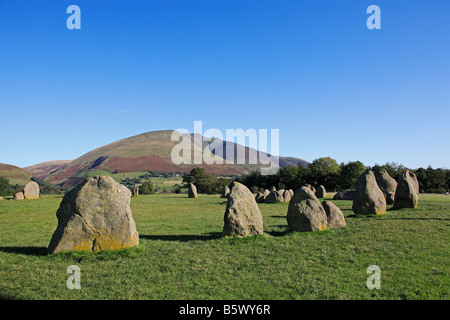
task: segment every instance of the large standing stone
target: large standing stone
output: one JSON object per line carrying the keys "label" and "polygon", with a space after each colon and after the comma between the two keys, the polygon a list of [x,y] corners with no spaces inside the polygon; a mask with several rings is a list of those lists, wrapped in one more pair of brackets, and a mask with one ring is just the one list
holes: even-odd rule
{"label": "large standing stone", "polygon": [[373,214],[380,215],[386,213],[386,200],[383,193],[379,187],[376,181],[374,173],[370,170],[366,170],[365,172],[361,174],[357,181],[356,192],[352,207],[353,211],[357,214],[361,214],[368,215]]}
{"label": "large standing stone", "polygon": [[232,237],[243,237],[259,235],[263,233],[263,220],[262,215],[253,195],[247,187],[235,181],[228,198],[224,219],[223,236]]}
{"label": "large standing stone", "polygon": [[322,198],[326,197],[326,190],[324,186],[322,185],[320,185],[317,189],[315,193],[315,194],[317,198]]}
{"label": "large standing stone", "polygon": [[196,198],[198,197],[197,193],[197,189],[195,185],[191,183],[190,183],[188,187],[188,197],[191,198]]}
{"label": "large standing stone", "polygon": [[397,188],[395,193],[394,204],[394,209],[409,208],[416,208],[418,204],[418,197],[417,186],[415,180],[415,174],[408,170],[402,174],[398,182]]}
{"label": "large standing stone", "polygon": [[14,196],[14,200],[24,200],[24,196],[23,192],[17,192],[19,193],[15,193]]}
{"label": "large standing stone", "polygon": [[228,186],[225,186],[221,195],[221,198],[227,198],[229,196],[230,190]]}
{"label": "large standing stone", "polygon": [[58,224],[48,247],[48,253],[52,254],[63,251],[77,250],[96,251],[118,249],[122,249],[138,245],[139,239],[130,206],[131,193],[129,189],[118,183],[113,178],[106,176],[98,176],[87,179],[65,195],[57,212]]}
{"label": "large standing stone", "polygon": [[29,200],[38,199],[39,197],[40,191],[39,186],[36,182],[32,181],[28,183],[27,183],[24,188],[23,190],[24,198]]}
{"label": "large standing stone", "polygon": [[354,189],[347,189],[339,191],[334,195],[333,200],[354,200],[356,194],[356,190]]}
{"label": "large standing stone", "polygon": [[379,187],[385,196],[387,205],[388,204],[392,204],[394,201],[395,192],[397,187],[397,183],[395,179],[391,178],[387,171],[384,169],[379,170],[381,171],[376,171],[374,172],[377,183]]}
{"label": "large standing stone", "polygon": [[293,196],[294,194],[294,191],[291,189],[288,190],[292,199]]}
{"label": "large standing stone", "polygon": [[324,209],[312,191],[309,187],[300,187],[294,194],[289,203],[287,215],[287,221],[290,228],[296,231],[321,231],[326,229],[327,223],[327,217]]}
{"label": "large standing stone", "polygon": [[417,194],[419,194],[419,183],[416,175],[412,172],[410,172],[410,176],[411,176],[413,180],[413,184],[416,190]]}
{"label": "large standing stone", "polygon": [[330,229],[338,228],[342,228],[346,226],[346,224],[344,216],[342,212],[335,204],[330,201],[327,200],[322,202],[322,205],[326,213],[327,219],[327,228]]}

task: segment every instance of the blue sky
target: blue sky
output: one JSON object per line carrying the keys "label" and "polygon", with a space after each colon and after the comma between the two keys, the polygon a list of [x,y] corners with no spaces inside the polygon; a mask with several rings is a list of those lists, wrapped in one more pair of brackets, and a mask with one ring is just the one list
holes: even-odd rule
{"label": "blue sky", "polygon": [[[395,161],[410,167],[450,167],[449,128],[450,84],[450,47],[449,24],[450,2],[409,0],[384,1],[346,0],[339,1],[263,0],[51,1],[0,0],[0,129],[2,142],[0,162],[23,166],[50,160],[74,159],[93,149],[114,141],[148,131],[185,128],[192,132],[195,120],[203,120],[203,129],[280,129],[280,155],[299,157],[309,161],[328,155],[340,162],[359,160],[368,165]],[[81,30],[68,30],[66,8],[72,3],[81,7]],[[381,8],[381,30],[368,30],[366,8],[373,3]]]}

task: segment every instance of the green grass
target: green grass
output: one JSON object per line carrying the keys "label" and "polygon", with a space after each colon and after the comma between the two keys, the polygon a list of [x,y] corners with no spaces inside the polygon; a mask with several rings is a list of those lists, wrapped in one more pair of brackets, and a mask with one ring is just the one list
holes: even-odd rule
{"label": "green grass", "polygon": [[[0,297],[15,299],[448,299],[450,254],[448,245],[450,212],[450,197],[438,195],[420,195],[419,208],[396,211],[389,210],[385,216],[355,217],[351,210],[351,201],[332,201],[343,210],[347,223],[347,228],[313,233],[289,232],[285,218],[288,203],[260,204],[264,219],[265,235],[243,239],[220,238],[225,208],[225,200],[215,196],[200,195],[198,199],[190,199],[183,195],[170,194],[132,198],[132,209],[140,237],[140,247],[125,250],[94,253],[74,252],[46,255],[46,249],[57,223],[55,214],[62,196],[45,196],[33,201],[0,201]],[[369,290],[366,286],[368,265],[378,265],[381,269],[381,290]],[[74,264],[81,268],[81,290],[68,290],[66,268]]]}

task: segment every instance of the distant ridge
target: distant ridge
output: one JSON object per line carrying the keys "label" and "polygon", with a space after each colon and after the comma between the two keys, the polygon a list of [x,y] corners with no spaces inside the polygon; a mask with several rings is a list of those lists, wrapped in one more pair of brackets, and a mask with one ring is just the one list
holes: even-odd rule
{"label": "distant ridge", "polygon": [[31,176],[29,173],[22,169],[18,167],[12,165],[0,163],[0,177],[5,177],[9,180],[11,185],[18,185],[23,186],[30,181]]}
{"label": "distant ridge", "polygon": [[[172,149],[180,142],[171,140],[173,130],[163,130],[144,133],[114,142],[91,151],[72,161],[51,161],[27,167],[34,174],[39,174],[39,177],[55,184],[66,187],[74,186],[91,173],[96,172],[107,172],[112,173],[154,171],[169,172],[187,172],[196,167],[203,167],[209,173],[220,175],[235,175],[261,168],[261,165],[239,164],[214,164],[210,165],[204,164],[183,164],[177,165],[172,162],[171,157]],[[279,162],[281,167],[300,164],[307,166],[308,162],[299,158],[287,157],[280,157]],[[196,145],[192,135],[191,153],[193,154],[195,150],[200,151],[208,147],[209,143],[202,141],[202,145]],[[231,144],[231,147],[238,148],[238,144],[226,141],[225,144]],[[244,147],[247,152],[251,149]]]}

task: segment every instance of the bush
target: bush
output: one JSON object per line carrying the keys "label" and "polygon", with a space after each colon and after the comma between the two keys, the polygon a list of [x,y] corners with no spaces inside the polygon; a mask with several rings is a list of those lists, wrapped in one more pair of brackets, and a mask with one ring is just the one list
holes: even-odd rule
{"label": "bush", "polygon": [[140,188],[140,194],[145,195],[155,194],[154,193],[154,188],[153,184],[149,181],[146,181]]}

